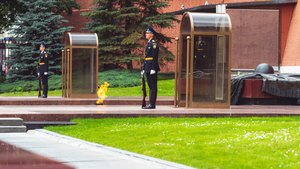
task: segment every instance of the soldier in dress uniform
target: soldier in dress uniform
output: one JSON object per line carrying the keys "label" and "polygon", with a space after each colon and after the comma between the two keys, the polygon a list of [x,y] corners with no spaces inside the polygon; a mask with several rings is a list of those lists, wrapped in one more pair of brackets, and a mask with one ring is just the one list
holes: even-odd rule
{"label": "soldier in dress uniform", "polygon": [[46,46],[44,43],[41,43],[40,48],[40,53],[38,57],[39,57],[38,66],[38,77],[42,79],[41,80],[43,88],[43,95],[41,97],[43,98],[47,98],[48,90],[48,66],[49,68],[48,61],[48,55],[46,51],[45,52]]}
{"label": "soldier in dress uniform", "polygon": [[157,93],[157,74],[160,70],[158,62],[158,56],[159,48],[157,43],[154,38],[156,34],[155,30],[151,27],[148,27],[147,31],[146,29],[146,35],[145,35],[148,42],[145,49],[145,58],[144,65],[143,69],[141,73],[143,76],[144,72],[146,74],[147,82],[148,85],[150,90],[149,93],[150,99],[150,104],[149,104],[142,108],[145,109],[155,109],[156,105]]}

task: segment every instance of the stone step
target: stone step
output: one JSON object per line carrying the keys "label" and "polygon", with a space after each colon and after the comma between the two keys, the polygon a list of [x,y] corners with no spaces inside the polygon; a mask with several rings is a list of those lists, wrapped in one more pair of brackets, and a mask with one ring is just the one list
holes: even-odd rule
{"label": "stone step", "polygon": [[[0,98],[0,105],[96,105],[96,103],[97,99],[89,99],[81,98],[77,99],[61,98],[49,98],[45,99],[31,98]],[[104,105],[141,105],[142,103],[142,99],[140,98],[135,97],[131,98],[126,97],[122,98],[123,97],[119,97],[115,98],[109,98],[105,100],[104,101]],[[156,105],[171,105],[175,104],[173,98],[169,97],[168,98],[164,98],[162,99],[158,98]]]}
{"label": "stone step", "polygon": [[0,133],[13,133],[26,132],[26,126],[0,126]]}
{"label": "stone step", "polygon": [[0,126],[22,126],[23,124],[23,119],[19,118],[0,118]]}
{"label": "stone step", "polygon": [[24,125],[26,125],[27,129],[27,130],[40,129],[44,128],[46,126],[50,126],[65,125],[73,125],[77,124],[75,122],[63,121],[24,121]]}

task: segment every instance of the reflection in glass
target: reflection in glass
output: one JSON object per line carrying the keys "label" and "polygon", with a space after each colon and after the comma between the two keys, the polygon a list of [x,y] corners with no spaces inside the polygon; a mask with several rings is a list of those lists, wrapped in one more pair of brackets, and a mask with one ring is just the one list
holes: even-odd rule
{"label": "reflection in glass", "polygon": [[184,35],[180,38],[182,39],[182,43],[181,58],[180,62],[181,66],[180,81],[180,87],[181,85],[180,91],[181,89],[180,96],[180,100],[182,100],[182,101],[186,99],[186,68],[187,52],[187,35]]}
{"label": "reflection in glass", "polygon": [[222,102],[227,100],[227,72],[228,54],[226,49],[227,45],[225,36],[210,36],[206,35],[204,36],[196,35],[194,41],[194,47],[193,70],[193,98],[192,96],[193,102],[216,102],[220,101]]}
{"label": "reflection in glass", "polygon": [[216,65],[216,94],[215,96],[216,100],[220,100],[220,101],[224,100],[224,93],[225,85],[224,87],[225,81],[225,64],[227,63],[226,58],[227,49],[226,46],[226,40],[225,36],[217,36],[217,46]]}
{"label": "reflection in glass", "polygon": [[[191,32],[191,24],[190,20],[189,15],[184,15],[183,20],[182,18],[181,29],[181,34],[190,34]],[[183,40],[187,40],[185,39],[187,38],[183,39]]]}
{"label": "reflection in glass", "polygon": [[194,28],[197,33],[197,31],[202,32],[225,32],[229,31],[230,27],[230,22],[229,24],[228,16],[223,14],[210,14],[210,15],[206,13],[191,13],[192,18],[193,16],[194,24]]}
{"label": "reflection in glass", "polygon": [[94,46],[98,44],[96,44],[97,40],[97,36],[96,36],[93,34],[85,34],[77,33],[74,33],[70,34],[70,35],[72,39],[72,46]]}
{"label": "reflection in glass", "polygon": [[96,71],[97,66],[95,65],[96,63],[96,49],[82,48],[74,48],[72,52],[73,52],[72,65],[72,92],[75,94],[81,94],[85,93],[86,94],[90,93],[91,94],[95,94],[96,92],[96,80],[95,82],[96,76]]}

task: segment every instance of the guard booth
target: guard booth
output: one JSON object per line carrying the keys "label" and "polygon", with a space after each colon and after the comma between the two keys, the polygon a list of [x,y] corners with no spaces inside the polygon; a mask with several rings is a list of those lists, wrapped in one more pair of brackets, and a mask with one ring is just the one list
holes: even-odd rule
{"label": "guard booth", "polygon": [[97,87],[98,83],[98,38],[96,33],[67,33],[65,36],[65,46],[62,52],[62,96],[68,98],[96,98]]}
{"label": "guard booth", "polygon": [[230,66],[231,44],[231,23],[229,15],[225,14],[207,13],[198,13],[186,12],[183,16],[180,29],[179,41],[177,47],[176,67],[175,76],[175,106],[190,108],[230,108],[230,83],[231,77]]}

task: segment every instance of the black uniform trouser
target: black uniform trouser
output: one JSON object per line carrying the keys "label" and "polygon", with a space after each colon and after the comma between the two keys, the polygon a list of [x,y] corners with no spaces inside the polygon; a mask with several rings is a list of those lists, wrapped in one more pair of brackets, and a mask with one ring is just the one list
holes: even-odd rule
{"label": "black uniform trouser", "polygon": [[156,105],[157,93],[157,73],[150,75],[150,73],[146,73],[147,83],[149,87],[150,91],[149,92],[150,99],[148,100],[150,100],[150,104],[154,106]]}
{"label": "black uniform trouser", "polygon": [[41,80],[43,87],[43,95],[46,96],[47,96],[48,92],[48,75],[41,75]]}

